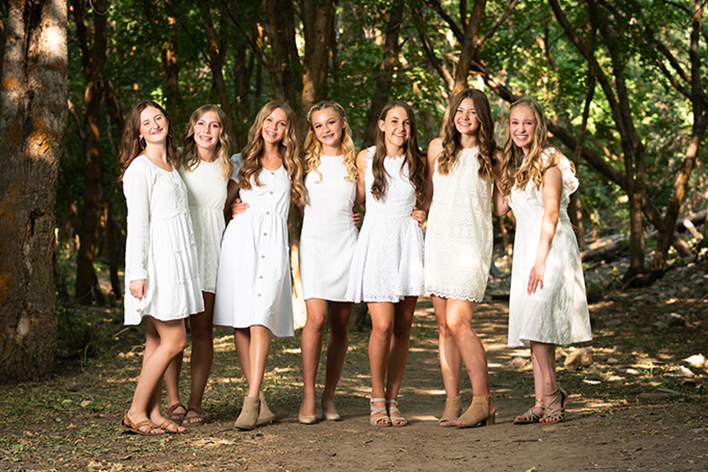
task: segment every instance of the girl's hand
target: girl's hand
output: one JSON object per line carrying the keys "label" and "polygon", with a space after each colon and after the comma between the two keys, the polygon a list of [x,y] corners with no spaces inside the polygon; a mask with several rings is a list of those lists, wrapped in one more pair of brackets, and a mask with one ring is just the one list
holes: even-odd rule
{"label": "girl's hand", "polygon": [[236,199],[234,203],[231,206],[232,213],[232,217],[234,217],[239,214],[244,212],[250,207],[248,203],[243,203],[240,199]]}
{"label": "girl's hand", "polygon": [[354,225],[358,228],[360,227],[363,217],[362,214],[356,211],[353,211],[352,216],[352,221]]}
{"label": "girl's hand", "polygon": [[546,264],[537,262],[536,263],[531,270],[529,278],[528,286],[527,290],[529,295],[534,294],[537,288],[543,289],[543,280],[546,268]]}
{"label": "girl's hand", "polygon": [[145,297],[146,289],[146,282],[145,278],[140,280],[135,280],[131,282],[130,281],[129,290],[132,296],[138,299],[141,299]]}
{"label": "girl's hand", "polygon": [[419,227],[422,227],[422,225],[426,217],[426,211],[419,209],[417,208],[419,207],[414,207],[411,216],[418,224]]}

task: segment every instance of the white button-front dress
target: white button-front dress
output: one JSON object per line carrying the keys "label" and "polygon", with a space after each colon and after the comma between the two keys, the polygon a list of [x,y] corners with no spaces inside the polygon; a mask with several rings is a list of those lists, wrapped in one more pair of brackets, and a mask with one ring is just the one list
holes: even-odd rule
{"label": "white button-front dress", "polygon": [[[283,166],[273,172],[262,168],[258,176],[262,186],[256,186],[253,180],[251,189],[241,189],[239,198],[250,206],[245,212],[237,215],[229,223],[224,234],[220,258],[215,299],[214,325],[238,328],[246,328],[256,325],[266,326],[271,332],[273,337],[293,337],[292,292],[292,283],[290,266],[287,221],[290,205],[290,179]],[[236,180],[241,163],[240,159],[236,162],[232,179]]]}
{"label": "white button-front dress", "polygon": [[[125,325],[139,325],[142,317],[148,315],[162,321],[181,319],[204,310],[200,281],[197,269],[197,254],[187,201],[187,190],[177,171],[168,172],[156,166],[144,155],[139,155],[128,167],[123,178],[123,188],[127,204],[127,231],[125,269]],[[146,280],[146,296],[140,300],[130,294],[129,285],[133,280]]]}

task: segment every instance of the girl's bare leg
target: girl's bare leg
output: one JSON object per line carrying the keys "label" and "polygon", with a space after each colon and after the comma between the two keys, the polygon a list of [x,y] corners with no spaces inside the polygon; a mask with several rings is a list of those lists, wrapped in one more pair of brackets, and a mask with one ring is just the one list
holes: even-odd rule
{"label": "girl's bare leg", "polygon": [[[387,372],[389,364],[391,346],[395,321],[395,305],[392,303],[368,303],[368,306],[372,321],[372,330],[369,342],[369,353],[372,388],[372,398],[382,399],[386,399],[385,385]],[[371,405],[375,408],[386,408],[385,401],[378,401]],[[383,413],[377,416],[383,418],[387,415]],[[382,421],[379,425],[388,424],[388,422]]]}
{"label": "girl's bare leg", "polygon": [[303,377],[303,398],[299,414],[303,416],[315,416],[316,399],[315,388],[316,376],[319,364],[324,332],[327,324],[327,313],[328,303],[326,300],[310,298],[306,300],[307,317],[305,326],[302,333],[301,346]]}
{"label": "girl's bare leg", "polygon": [[447,323],[446,315],[447,303],[447,299],[433,295],[431,297],[436,317],[439,330],[438,348],[444,387],[448,398],[453,398],[459,396],[460,392],[460,383],[461,379],[460,372],[462,361],[461,355],[456,343]]}
{"label": "girl's bare leg", "polygon": [[332,302],[330,312],[330,335],[328,344],[327,355],[325,387],[322,396],[322,408],[324,413],[336,414],[336,409],[334,403],[334,397],[337,385],[340,378],[348,348],[350,318],[352,307],[352,303]]}
{"label": "girl's bare leg", "polygon": [[190,398],[188,404],[188,408],[194,411],[188,411],[185,417],[189,425],[189,418],[198,416],[195,410],[201,411],[204,392],[207,384],[213,361],[213,313],[215,294],[207,292],[202,292],[205,306],[205,311],[190,317],[192,343],[191,370],[191,387]]}

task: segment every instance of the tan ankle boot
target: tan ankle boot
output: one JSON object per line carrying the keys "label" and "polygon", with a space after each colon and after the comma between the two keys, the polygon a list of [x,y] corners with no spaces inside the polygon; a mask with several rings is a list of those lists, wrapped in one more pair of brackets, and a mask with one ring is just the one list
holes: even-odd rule
{"label": "tan ankle boot", "polygon": [[462,410],[461,399],[460,395],[451,398],[449,397],[446,398],[445,408],[444,412],[439,421],[439,426],[453,426],[452,422],[458,418],[461,414]]}
{"label": "tan ankle boot", "polygon": [[475,426],[479,424],[483,425],[494,424],[495,420],[495,412],[490,413],[491,399],[491,395],[475,395],[471,404],[465,413],[452,423],[454,425],[463,428]]}
{"label": "tan ankle boot", "polygon": [[263,391],[259,391],[259,396],[260,404],[259,409],[259,413],[257,421],[257,425],[269,424],[273,422],[276,418],[267,405],[265,396]]}
{"label": "tan ankle boot", "polygon": [[243,430],[251,430],[255,428],[258,418],[260,401],[258,397],[251,397],[245,396],[241,412],[235,423],[235,428]]}

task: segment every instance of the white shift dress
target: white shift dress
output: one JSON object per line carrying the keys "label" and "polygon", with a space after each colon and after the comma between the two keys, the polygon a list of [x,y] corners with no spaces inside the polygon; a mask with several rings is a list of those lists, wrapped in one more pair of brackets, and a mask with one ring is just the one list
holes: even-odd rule
{"label": "white shift dress", "polygon": [[436,169],[433,175],[433,197],[428,217],[425,244],[425,288],[428,293],[446,298],[461,299],[476,302],[481,301],[485,292],[491,263],[493,243],[493,229],[491,205],[492,180],[479,178],[478,147],[461,150],[449,173],[445,175],[440,174]]}
{"label": "white shift dress", "polygon": [[308,201],[304,209],[304,217],[299,248],[300,260],[300,272],[305,300],[313,298],[342,302],[350,301],[346,296],[350,268],[358,233],[352,221],[352,211],[356,193],[356,182],[346,180],[347,170],[344,164],[343,156],[321,156],[318,172],[312,171],[306,175],[305,184],[308,195]]}
{"label": "white shift dress", "polygon": [[395,158],[385,157],[384,166],[387,173],[388,186],[386,194],[379,200],[375,199],[371,192],[373,181],[373,174],[371,169],[374,147],[370,147],[368,153],[365,173],[366,195],[366,213],[353,258],[347,293],[347,298],[357,302],[384,302],[397,303],[405,297],[422,295],[424,287],[423,278],[423,250],[424,246],[422,230],[411,216],[412,210],[416,203],[415,189],[408,179],[408,166],[403,156]]}
{"label": "white shift dress", "polygon": [[[531,180],[525,189],[513,188],[510,195],[509,202],[515,214],[517,227],[514,245],[509,311],[509,346],[529,346],[531,341],[553,344],[567,344],[588,341],[592,338],[580,253],[567,211],[570,195],[578,189],[578,182],[567,159],[561,156],[558,165],[562,173],[562,190],[559,211],[559,218],[546,262],[542,289],[538,288],[534,294],[528,296],[527,289],[531,269],[534,265],[540,239],[542,219],[544,214],[542,190]],[[550,154],[547,149],[543,156],[545,164]]]}
{"label": "white shift dress", "polygon": [[[259,174],[260,186],[256,186],[252,179],[252,189],[240,189],[240,199],[250,206],[245,212],[237,215],[229,223],[224,234],[219,264],[215,300],[214,325],[238,328],[246,328],[256,325],[266,326],[276,338],[293,336],[292,287],[289,253],[287,220],[290,206],[290,179],[283,166],[273,172],[262,168]],[[232,179],[237,180],[240,163],[238,159]]]}
{"label": "white shift dress", "polygon": [[224,210],[227,194],[227,180],[224,179],[221,161],[217,160],[210,163],[202,160],[196,168],[189,169],[184,164],[180,169],[180,174],[187,187],[190,213],[194,230],[197,251],[198,265],[198,270],[203,292],[215,292],[221,241],[225,227]]}
{"label": "white shift dress", "polygon": [[[197,256],[193,231],[188,208],[186,188],[177,171],[168,172],[156,166],[144,155],[140,155],[129,165],[123,177],[123,189],[127,204],[127,230],[125,268],[125,284],[126,290],[124,304],[126,325],[139,325],[142,317],[148,315],[162,321],[181,319],[204,310],[200,281],[197,270]],[[141,299],[134,298],[129,291],[130,281],[146,280],[146,296]]]}

